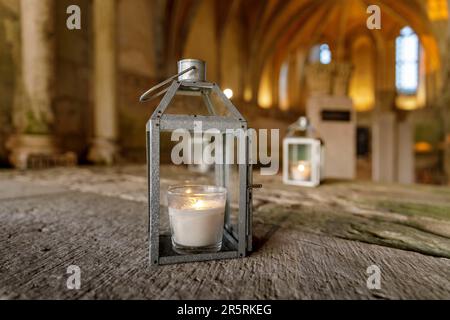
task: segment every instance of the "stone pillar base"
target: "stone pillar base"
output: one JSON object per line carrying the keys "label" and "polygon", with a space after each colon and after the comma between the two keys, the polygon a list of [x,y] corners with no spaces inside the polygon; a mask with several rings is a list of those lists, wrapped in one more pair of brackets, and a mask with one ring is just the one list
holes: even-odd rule
{"label": "stone pillar base", "polygon": [[397,179],[399,183],[404,184],[411,184],[415,183],[415,166],[414,143],[414,132],[413,127],[410,122],[406,121],[398,123],[397,132]]}
{"label": "stone pillar base", "polygon": [[375,116],[372,128],[372,177],[375,182],[392,183],[396,182],[396,172],[397,166],[396,166],[397,134],[397,124],[396,115],[392,112],[383,112],[376,115]]}
{"label": "stone pillar base", "polygon": [[114,142],[104,138],[95,138],[92,142],[88,155],[88,160],[96,164],[100,164],[111,165],[119,160],[119,150],[117,146]]}
{"label": "stone pillar base", "polygon": [[37,155],[57,155],[58,153],[57,142],[56,138],[50,135],[40,135],[22,134],[18,134],[10,137],[6,144],[7,149],[10,151],[9,160],[14,167],[18,169],[26,169],[28,166],[28,161],[30,156]]}

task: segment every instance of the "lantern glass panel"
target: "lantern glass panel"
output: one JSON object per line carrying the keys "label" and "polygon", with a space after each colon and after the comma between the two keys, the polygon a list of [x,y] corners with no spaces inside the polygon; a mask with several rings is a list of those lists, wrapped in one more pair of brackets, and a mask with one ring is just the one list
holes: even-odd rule
{"label": "lantern glass panel", "polygon": [[165,111],[165,114],[182,115],[201,115],[206,116],[213,115],[225,117],[231,116],[231,114],[220,96],[214,91],[209,88],[206,88],[197,90],[186,88],[180,88],[175,95]]}
{"label": "lantern glass panel", "polygon": [[[229,164],[213,164],[209,171],[202,173],[192,173],[187,170],[188,165],[184,164],[175,164],[170,160],[160,165],[160,223],[159,227],[160,237],[160,257],[169,258],[184,254],[181,252],[175,252],[172,247],[172,231],[170,227],[170,219],[168,197],[169,188],[177,185],[210,186],[225,187],[227,191],[227,197],[224,214],[224,230],[221,250],[219,251],[224,253],[238,251],[239,228],[241,220],[239,219],[240,207],[246,205],[241,195],[243,190],[240,187],[240,171],[247,165],[240,165],[236,162]],[[163,157],[163,153],[170,153],[172,148],[178,143],[171,141],[170,137],[172,132],[164,132],[164,140],[161,138],[161,159],[169,157]],[[234,136],[228,135],[228,141],[233,141],[233,153],[236,157],[235,161],[238,161],[237,157],[238,139]],[[224,142],[220,151],[226,156],[226,147],[225,140],[227,135],[223,133],[222,137]],[[203,140],[202,146],[204,150],[215,138]],[[195,132],[189,130],[189,134],[193,137]],[[192,153],[195,146],[191,143]],[[186,230],[187,232],[192,233],[192,230]],[[215,155],[214,151],[211,155]]]}
{"label": "lantern glass panel", "polygon": [[228,133],[223,136],[225,141],[224,154],[225,163],[223,167],[223,175],[224,186],[226,186],[228,191],[227,214],[225,228],[236,238],[238,238],[239,228],[239,209],[242,203],[242,199],[240,196],[241,191],[239,187],[240,181],[239,171],[241,168],[238,162],[239,158],[238,152],[239,148],[239,142],[237,137],[233,134]]}
{"label": "lantern glass panel", "polygon": [[223,100],[217,93],[218,92],[212,92],[210,95],[210,100],[213,105],[215,110],[214,109],[216,116],[230,117],[231,115],[229,108],[227,108]]}
{"label": "lantern glass panel", "polygon": [[203,100],[205,96],[211,93],[211,89],[193,90],[181,90],[180,88],[172,99],[165,112],[165,114],[182,115],[202,115],[206,116],[210,114],[209,113],[207,106]]}
{"label": "lantern glass panel", "polygon": [[283,170],[283,181],[288,184],[313,187],[320,185],[321,173],[321,147],[320,140],[308,138],[289,137],[284,139],[283,153],[284,151]]}
{"label": "lantern glass panel", "polygon": [[289,150],[288,148],[289,158],[289,162],[288,166],[289,172],[289,179],[297,181],[312,181],[312,166],[314,165],[312,162],[312,145],[308,144],[289,144]]}

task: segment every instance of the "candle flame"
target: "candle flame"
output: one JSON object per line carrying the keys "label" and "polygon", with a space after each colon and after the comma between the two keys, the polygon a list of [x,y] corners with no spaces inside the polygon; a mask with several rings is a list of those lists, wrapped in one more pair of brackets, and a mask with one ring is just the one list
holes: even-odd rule
{"label": "candle flame", "polygon": [[304,164],[300,164],[298,165],[298,169],[300,172],[304,172],[306,168]]}
{"label": "candle flame", "polygon": [[196,200],[193,206],[196,209],[201,209],[206,207],[205,201],[201,200]]}

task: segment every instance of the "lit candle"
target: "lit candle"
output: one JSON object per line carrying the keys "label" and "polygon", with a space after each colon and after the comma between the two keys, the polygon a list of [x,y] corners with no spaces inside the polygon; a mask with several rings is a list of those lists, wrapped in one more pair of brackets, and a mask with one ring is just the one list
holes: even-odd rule
{"label": "lit candle", "polygon": [[172,237],[172,242],[174,250],[180,253],[186,253],[215,252],[221,249],[223,233],[226,196],[226,188],[210,186],[180,186],[169,188],[169,209],[168,207]]}
{"label": "lit candle", "polygon": [[308,161],[299,161],[299,162],[291,166],[291,174],[294,180],[301,181],[310,181],[311,179],[311,163]]}

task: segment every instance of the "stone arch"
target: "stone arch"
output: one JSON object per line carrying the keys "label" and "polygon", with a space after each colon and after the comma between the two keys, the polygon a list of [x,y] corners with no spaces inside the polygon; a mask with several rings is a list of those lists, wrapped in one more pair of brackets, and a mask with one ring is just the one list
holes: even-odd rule
{"label": "stone arch", "polygon": [[160,35],[164,40],[157,39],[162,43],[164,57],[161,61],[166,68],[165,72],[167,76],[173,74],[176,70],[176,62],[183,57],[183,54],[187,39],[193,23],[197,16],[197,11],[202,1],[190,0],[158,0],[158,18],[160,21],[158,24],[161,31]]}
{"label": "stone arch", "polygon": [[351,49],[352,61],[354,69],[350,85],[350,96],[353,100],[355,109],[360,112],[372,110],[375,106],[375,75],[376,67],[375,63],[376,59],[376,53],[373,49],[373,43],[370,37],[366,35],[361,35],[354,40],[353,45]]}
{"label": "stone arch", "polygon": [[118,63],[121,70],[148,77],[154,79],[158,77],[157,58],[157,53],[154,48],[154,42],[155,26],[153,22],[153,11],[152,2],[145,0],[133,0],[135,1],[120,0],[117,5],[118,19]]}
{"label": "stone arch", "polygon": [[223,36],[220,40],[220,83],[223,88],[228,88],[232,89],[234,93],[234,97],[239,98],[243,98],[243,75],[242,69],[244,65],[244,58],[242,46],[243,41],[242,36],[242,27],[238,16],[235,15],[230,18],[223,31]]}
{"label": "stone arch", "polygon": [[[276,79],[280,67],[286,56],[291,50],[314,44],[313,39],[330,39],[329,44],[334,50],[336,45],[333,40],[336,35],[336,24],[339,24],[339,19],[346,7],[340,7],[333,1],[324,1],[320,2],[310,1],[298,1],[294,4],[289,1],[279,2],[275,1],[270,5],[263,6],[263,12],[258,15],[260,21],[252,32],[254,40],[252,42],[251,51],[254,56],[250,65],[254,86],[258,87],[266,63],[273,65],[273,78]],[[402,24],[409,23],[420,34],[429,36],[433,39],[433,30],[427,17],[426,10],[421,1],[411,1],[411,3],[394,3],[382,0],[375,2],[385,11],[384,20],[388,25],[388,32],[384,32],[382,37],[383,41],[390,41]],[[348,26],[344,23],[343,34],[344,38],[350,37],[353,29],[365,27],[367,16],[365,9],[368,2],[361,0],[352,0],[344,4],[354,5],[358,11],[353,11],[349,18]],[[426,50],[432,54],[432,61],[439,61],[439,57],[429,44]],[[349,47],[347,46],[346,54],[348,55]],[[276,92],[273,92],[272,96],[276,97]]]}
{"label": "stone arch", "polygon": [[216,34],[215,6],[214,1],[204,0],[200,3],[194,19],[187,34],[186,40],[182,56],[186,58],[194,58],[201,59],[207,62],[207,80],[214,82],[219,82],[219,66],[218,57],[219,43]]}
{"label": "stone arch", "polygon": [[274,82],[277,83],[273,78],[273,72],[271,64],[266,64],[259,82],[257,93],[257,101],[259,105],[263,108],[268,108],[272,107],[273,103],[273,88]]}

